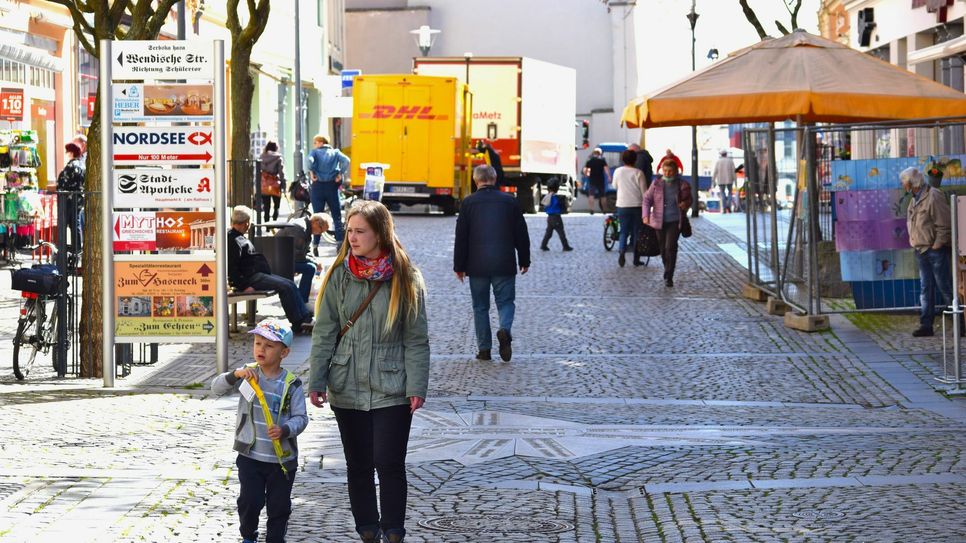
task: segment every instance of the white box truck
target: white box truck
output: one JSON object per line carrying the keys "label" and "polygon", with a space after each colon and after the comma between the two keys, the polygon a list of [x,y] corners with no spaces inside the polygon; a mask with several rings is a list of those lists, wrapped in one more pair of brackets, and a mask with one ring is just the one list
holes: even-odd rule
{"label": "white box truck", "polygon": [[[473,95],[472,110],[472,141],[486,140],[499,155],[506,178],[503,190],[515,193],[525,212],[535,212],[548,182],[555,178],[560,183],[561,193],[574,194],[576,174],[575,134],[576,100],[576,69],[524,57],[416,57],[412,68],[415,74],[454,77],[461,83],[467,83]],[[484,162],[481,157],[475,164]]]}

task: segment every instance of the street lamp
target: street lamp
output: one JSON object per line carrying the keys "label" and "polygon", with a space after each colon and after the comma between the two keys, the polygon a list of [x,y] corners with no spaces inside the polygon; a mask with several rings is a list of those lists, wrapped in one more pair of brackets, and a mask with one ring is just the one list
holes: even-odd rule
{"label": "street lamp", "polygon": [[715,48],[713,48],[709,50],[707,57],[710,61],[714,62],[715,61],[719,58],[719,51]]}
{"label": "street lamp", "polygon": [[464,83],[467,85],[469,84],[470,70],[470,64],[473,57],[473,52],[464,52],[465,66],[465,79]]}
{"label": "street lamp", "polygon": [[[692,156],[691,167],[692,189],[692,217],[698,217],[699,213],[699,201],[698,194],[699,190],[698,167],[697,130],[696,125],[692,125]],[[686,16],[690,23],[692,42],[691,52],[692,68],[692,73],[696,68],[695,45],[696,45],[695,34],[695,27],[699,14],[695,12],[696,0],[692,0],[691,10]]]}
{"label": "street lamp", "polygon": [[433,29],[426,25],[421,25],[418,29],[412,30],[409,32],[413,34],[422,56],[429,56],[429,52],[437,37],[437,36],[441,31],[437,29]]}

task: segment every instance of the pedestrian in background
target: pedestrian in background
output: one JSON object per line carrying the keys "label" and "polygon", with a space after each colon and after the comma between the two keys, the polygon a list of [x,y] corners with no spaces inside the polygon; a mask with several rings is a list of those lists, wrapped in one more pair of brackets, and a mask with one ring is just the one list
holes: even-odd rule
{"label": "pedestrian in background", "polygon": [[630,145],[628,148],[636,153],[635,167],[643,173],[645,185],[645,190],[649,187],[654,175],[653,166],[653,158],[647,150],[635,143]]}
{"label": "pedestrian in background", "polygon": [[254,335],[253,352],[255,362],[216,376],[209,386],[214,393],[220,395],[240,391],[236,417],[233,449],[238,452],[236,463],[240,488],[237,506],[243,543],[255,543],[258,539],[259,516],[263,508],[267,508],[266,543],[283,543],[291,513],[291,492],[298,467],[298,452],[297,437],[308,424],[302,381],[291,372],[281,367],[281,362],[290,352],[293,336],[291,329],[284,322],[268,317],[248,333]]}
{"label": "pedestrian in background", "polygon": [[[364,201],[351,207],[347,215],[347,238],[326,275],[317,302],[317,319],[310,356],[311,376],[309,389],[311,403],[319,408],[329,401],[337,421],[347,463],[349,500],[357,531],[364,542],[384,541],[398,543],[404,540],[407,497],[406,454],[413,413],[423,406],[428,387],[430,351],[423,279],[396,236],[392,218],[387,208],[377,201]],[[378,473],[380,496],[378,509],[374,473]]]}
{"label": "pedestrian in background", "polygon": [[86,171],[87,151],[87,139],[86,135],[82,134],[76,134],[72,140],[72,144],[73,143],[77,146],[81,153],[78,156],[79,160],[85,165],[85,169]]}
{"label": "pedestrian in background", "polygon": [[65,152],[66,164],[58,175],[57,182],[57,190],[62,193],[57,201],[62,205],[63,213],[62,217],[67,227],[70,241],[69,245],[72,252],[80,252],[83,244],[82,235],[82,219],[84,208],[84,193],[86,174],[85,163],[81,160],[82,152],[79,146],[73,142],[65,145]]}
{"label": "pedestrian in background", "polygon": [[259,159],[260,163],[260,190],[263,218],[263,222],[268,222],[271,215],[271,220],[278,220],[280,200],[286,186],[282,157],[278,150],[277,142],[269,141],[266,145]]}
{"label": "pedestrian in background", "polygon": [[541,202],[547,215],[547,228],[541,246],[541,250],[545,251],[549,251],[548,244],[554,232],[557,232],[565,252],[573,250],[567,239],[562,218],[562,214],[565,204],[566,196],[562,196],[558,194],[559,188],[559,181],[554,177],[547,185],[548,193],[542,198]]}
{"label": "pedestrian in background", "polygon": [[921,282],[921,300],[920,326],[911,334],[916,337],[934,336],[933,325],[936,312],[935,301],[937,287],[942,297],[943,304],[947,305],[951,303],[953,295],[951,269],[951,213],[948,201],[943,192],[927,184],[922,173],[915,168],[907,168],[900,173],[900,181],[903,189],[912,196],[907,213],[907,225],[910,243],[917,255]]}
{"label": "pedestrian in background", "polygon": [[604,206],[604,200],[606,197],[606,187],[610,180],[610,171],[604,158],[602,149],[598,147],[593,150],[591,156],[585,164],[584,173],[589,178],[588,195],[590,214],[593,215],[594,211],[594,201],[599,202],[601,213],[606,213]]}
{"label": "pedestrian in background", "polygon": [[719,157],[714,166],[712,173],[712,181],[718,188],[720,192],[721,208],[721,213],[730,213],[732,210],[732,191],[736,178],[736,170],[734,162],[728,155],[726,148],[719,151]]}
{"label": "pedestrian in background", "polygon": [[499,317],[498,339],[500,356],[503,361],[510,361],[512,354],[512,327],[515,310],[515,284],[518,265],[520,274],[526,274],[530,266],[530,249],[528,229],[522,211],[514,197],[502,192],[495,186],[497,176],[493,167],[482,165],[474,168],[473,177],[479,189],[463,201],[456,225],[454,255],[454,272],[461,282],[469,276],[478,349],[476,359],[484,361],[491,360],[492,336],[489,318],[490,293],[492,289]]}
{"label": "pedestrian in background", "polygon": [[304,303],[308,303],[312,284],[316,272],[322,269],[322,262],[310,252],[313,236],[325,233],[331,228],[331,217],[324,213],[316,213],[308,217],[302,217],[290,220],[286,226],[277,232],[275,236],[289,237],[293,238],[294,267],[292,271],[300,275],[298,287]]}
{"label": "pedestrian in background", "polygon": [[620,226],[618,266],[623,267],[625,263],[625,253],[628,243],[633,245],[634,266],[639,266],[643,264],[640,259],[639,246],[638,240],[641,233],[643,196],[646,191],[644,175],[636,166],[637,155],[635,151],[628,149],[622,153],[621,158],[623,165],[615,170],[613,177],[617,195],[616,211]]}
{"label": "pedestrian in background", "polygon": [[658,164],[658,172],[663,174],[663,166],[667,161],[671,161],[675,163],[678,172],[683,171],[683,164],[681,160],[678,156],[673,153],[671,149],[666,149],[666,153],[661,159]]}
{"label": "pedestrian in background", "polygon": [[664,268],[665,285],[673,288],[673,278],[677,259],[678,241],[683,223],[686,219],[686,213],[692,203],[691,186],[681,178],[677,164],[674,160],[665,160],[662,164],[662,177],[654,181],[643,197],[643,221],[657,231]]}
{"label": "pedestrian in background", "polygon": [[[341,212],[341,205],[339,197],[339,192],[343,182],[349,179],[350,158],[337,149],[333,149],[326,137],[319,135],[314,137],[314,147],[309,156],[310,170],[312,179],[311,190],[311,198],[314,213],[323,213],[327,206],[334,222],[336,243],[342,243],[344,235]],[[312,253],[317,253],[317,247],[322,236],[314,236],[313,243],[315,249]]]}

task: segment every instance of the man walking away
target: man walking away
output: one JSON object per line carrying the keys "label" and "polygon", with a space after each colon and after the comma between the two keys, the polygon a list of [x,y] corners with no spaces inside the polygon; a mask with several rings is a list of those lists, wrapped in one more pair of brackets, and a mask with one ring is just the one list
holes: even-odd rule
{"label": "man walking away", "polygon": [[634,167],[641,171],[644,176],[644,189],[646,190],[650,185],[654,176],[653,165],[653,158],[648,151],[637,144],[631,144],[628,148],[636,153],[636,157]]}
{"label": "man walking away", "polygon": [[547,185],[548,193],[543,198],[541,202],[547,215],[547,228],[541,244],[541,250],[545,251],[549,251],[548,243],[556,230],[563,246],[563,251],[572,251],[573,249],[569,244],[567,239],[561,214],[562,214],[565,203],[563,200],[568,197],[558,195],[559,187],[559,181],[554,178]]}
{"label": "man walking away", "polygon": [[463,201],[456,225],[454,255],[454,272],[461,282],[469,275],[478,348],[477,360],[487,361],[491,359],[492,338],[489,317],[489,300],[491,287],[496,302],[500,326],[497,334],[500,356],[503,361],[510,361],[512,336],[511,332],[515,309],[515,282],[518,265],[520,274],[526,274],[530,266],[530,249],[528,229],[521,209],[515,198],[496,189],[497,173],[491,166],[481,165],[474,169],[473,178],[479,189]]}
{"label": "man walking away", "polygon": [[712,181],[718,188],[720,192],[721,208],[721,213],[731,213],[732,191],[733,186],[736,181],[736,174],[734,162],[728,155],[728,150],[722,149],[719,153],[720,157],[716,162],[712,174]]}
{"label": "man walking away", "polygon": [[[349,179],[350,158],[339,150],[333,148],[325,137],[318,135],[314,137],[314,147],[309,156],[310,170],[313,181],[311,185],[311,200],[314,213],[323,213],[327,205],[332,217],[335,229],[335,238],[338,243],[342,243],[344,232],[341,216],[341,205],[339,199],[339,191],[343,182]],[[313,247],[317,249],[321,236],[316,234],[313,238]],[[312,254],[318,254],[315,249]]]}
{"label": "man walking away", "polygon": [[915,250],[919,265],[921,284],[921,303],[920,326],[911,334],[915,337],[933,336],[933,324],[935,313],[935,289],[939,288],[944,304],[951,303],[953,294],[952,290],[951,263],[951,214],[948,201],[943,192],[926,184],[923,175],[915,168],[908,168],[900,173],[900,181],[903,189],[912,195],[912,200],[909,204],[907,214],[907,226],[909,234],[910,244]]}

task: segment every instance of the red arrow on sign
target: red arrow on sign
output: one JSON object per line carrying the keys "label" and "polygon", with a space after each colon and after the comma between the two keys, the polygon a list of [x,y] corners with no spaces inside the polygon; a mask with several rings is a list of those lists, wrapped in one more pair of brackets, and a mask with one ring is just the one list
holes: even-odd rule
{"label": "red arrow on sign", "polygon": [[206,277],[210,274],[215,272],[205,264],[202,265],[202,266],[196,273],[200,274],[202,277]]}
{"label": "red arrow on sign", "polygon": [[163,160],[178,161],[189,161],[198,160],[208,162],[211,160],[212,156],[208,151],[203,154],[175,154],[171,153],[133,154],[114,154],[114,160],[139,161],[143,161],[148,162],[160,159],[153,157],[164,156]]}

